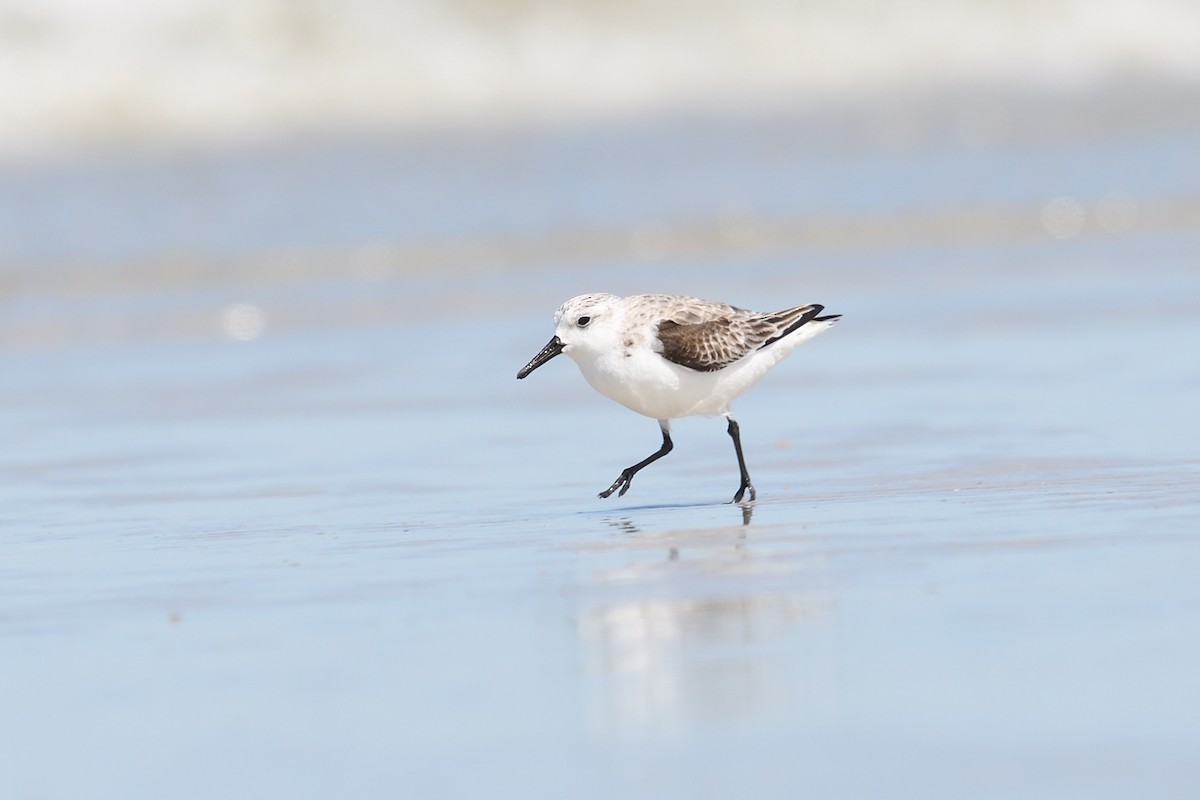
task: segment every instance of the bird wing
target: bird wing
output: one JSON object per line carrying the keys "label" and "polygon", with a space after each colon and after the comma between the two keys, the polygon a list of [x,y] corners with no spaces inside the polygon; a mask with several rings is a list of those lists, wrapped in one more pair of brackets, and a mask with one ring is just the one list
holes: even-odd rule
{"label": "bird wing", "polygon": [[681,314],[658,322],[656,331],[662,357],[678,365],[699,371],[717,371],[759,349],[768,346],[798,329],[815,318],[824,307],[816,304],[797,307],[778,312],[758,314],[727,306],[719,307],[714,304],[708,311],[717,313],[712,318],[698,321],[696,313]]}

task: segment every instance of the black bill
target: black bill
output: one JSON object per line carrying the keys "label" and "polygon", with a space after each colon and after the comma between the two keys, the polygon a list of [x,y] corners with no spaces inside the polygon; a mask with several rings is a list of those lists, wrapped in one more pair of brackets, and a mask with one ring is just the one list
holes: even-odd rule
{"label": "black bill", "polygon": [[523,379],[533,371],[562,352],[564,345],[556,335],[530,362],[517,373],[517,379]]}

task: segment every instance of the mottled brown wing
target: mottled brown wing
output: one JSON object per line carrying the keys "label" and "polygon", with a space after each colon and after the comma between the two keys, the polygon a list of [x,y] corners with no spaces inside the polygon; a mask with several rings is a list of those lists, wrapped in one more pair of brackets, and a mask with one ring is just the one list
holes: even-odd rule
{"label": "mottled brown wing", "polygon": [[731,308],[731,314],[703,322],[693,323],[664,320],[657,325],[657,333],[663,356],[671,362],[699,371],[714,371],[722,369],[756,350],[769,345],[796,330],[819,314],[823,307],[819,305],[808,305],[770,314],[752,314]]}

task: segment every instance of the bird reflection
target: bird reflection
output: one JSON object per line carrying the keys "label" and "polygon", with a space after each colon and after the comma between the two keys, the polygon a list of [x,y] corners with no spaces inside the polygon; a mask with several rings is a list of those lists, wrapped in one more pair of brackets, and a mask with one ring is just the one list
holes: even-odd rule
{"label": "bird reflection", "polygon": [[780,594],[694,600],[661,600],[618,604],[589,611],[580,622],[579,634],[584,645],[589,669],[596,676],[589,704],[590,721],[600,734],[678,734],[697,723],[741,717],[784,706],[825,704],[832,694],[833,674],[832,660],[822,654],[796,649],[780,652],[779,647],[761,645],[783,637],[786,630],[823,613],[823,603],[792,594]]}
{"label": "bird reflection", "polygon": [[[602,521],[606,524],[626,534],[634,535],[644,531],[630,516],[623,516],[618,518],[604,517]],[[742,527],[748,527],[752,521],[754,504],[744,503],[742,504],[729,504],[738,508]]]}
{"label": "bird reflection", "polygon": [[[827,585],[819,576],[802,575],[819,566],[795,539],[782,554],[777,541],[757,541],[747,535],[750,507],[739,509],[743,525],[685,529],[650,529],[650,517],[640,522],[632,515],[603,520],[621,534],[620,551],[628,556],[619,564],[592,576],[602,595],[611,590],[614,602],[598,604],[594,593],[581,615],[578,631],[588,669],[596,678],[588,709],[593,722],[602,733],[671,733],[705,719],[747,715],[800,701],[802,705],[827,704],[834,685],[832,659],[806,638],[797,639],[793,629],[823,615],[831,602],[812,586]],[[803,647],[781,647],[776,641],[805,642]],[[666,556],[645,557],[656,551]]]}
{"label": "bird reflection", "polygon": [[633,520],[627,517],[623,517],[618,519],[607,518],[603,519],[604,523],[626,534],[633,535],[640,533],[640,529]]}

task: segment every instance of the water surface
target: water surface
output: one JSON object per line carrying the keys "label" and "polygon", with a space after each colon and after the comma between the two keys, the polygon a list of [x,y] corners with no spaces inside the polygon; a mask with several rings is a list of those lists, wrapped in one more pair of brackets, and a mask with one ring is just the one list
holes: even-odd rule
{"label": "water surface", "polygon": [[[1200,785],[1195,677],[1200,671],[1200,460],[1196,452],[1200,292],[1195,131],[1187,127],[1082,141],[1042,136],[981,148],[937,140],[884,149],[814,136],[805,148],[764,145],[762,120],[742,119],[486,140],[359,142],[217,156],[207,206],[188,188],[194,162],[118,163],[8,174],[2,200],[10,218],[0,332],[4,350],[0,492],[1,762],[12,797],[516,796],[1191,797]],[[655,425],[593,394],[565,358],[518,383],[514,373],[550,336],[552,311],[567,296],[590,290],[685,292],[764,309],[820,301],[844,320],[793,355],[736,405],[759,502],[734,507],[737,467],[721,420],[678,421],[675,452],[638,476],[627,496],[601,501],[594,494],[659,444]],[[103,227],[77,226],[54,210],[109,204]],[[777,143],[816,124],[800,116],[776,130]],[[461,172],[429,169],[465,152],[476,160]],[[20,204],[22,180],[43,188],[44,204]]]}

